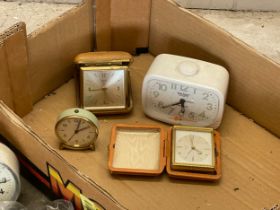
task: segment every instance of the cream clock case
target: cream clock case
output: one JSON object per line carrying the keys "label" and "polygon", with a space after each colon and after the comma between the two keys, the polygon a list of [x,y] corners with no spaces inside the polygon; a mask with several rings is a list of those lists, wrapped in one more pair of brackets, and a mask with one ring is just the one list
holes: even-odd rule
{"label": "cream clock case", "polygon": [[1,143],[0,144],[0,201],[13,201],[17,200],[21,190],[21,187],[19,173],[19,166],[18,161],[15,155],[8,147]]}
{"label": "cream clock case", "polygon": [[224,107],[229,79],[229,75],[226,69],[221,66],[195,59],[167,54],[161,54],[155,58],[155,59],[144,78],[142,89],[142,100],[144,112],[151,117],[167,123],[193,126],[217,128],[221,123]]}
{"label": "cream clock case", "polygon": [[55,127],[55,132],[57,136],[61,141],[60,148],[74,149],[78,150],[87,149],[95,150],[95,142],[98,136],[99,130],[99,124],[97,119],[94,114],[89,111],[83,109],[77,108],[71,108],[73,109],[68,109],[62,112],[58,117]]}
{"label": "cream clock case", "polygon": [[113,114],[129,112],[132,108],[132,103],[130,79],[128,67],[132,60],[132,57],[129,53],[116,51],[110,52],[95,52],[83,53],[76,56],[75,61],[78,67],[79,83],[78,91],[80,104],[82,108],[89,110],[96,114]]}

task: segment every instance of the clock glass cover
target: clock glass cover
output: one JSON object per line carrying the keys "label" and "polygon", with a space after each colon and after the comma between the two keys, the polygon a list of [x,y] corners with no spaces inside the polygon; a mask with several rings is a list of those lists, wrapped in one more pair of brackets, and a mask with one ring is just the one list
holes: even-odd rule
{"label": "clock glass cover", "polygon": [[151,79],[148,83],[148,90],[145,107],[149,107],[150,111],[154,115],[156,114],[159,119],[163,121],[167,121],[165,119],[174,124],[182,124],[186,125],[190,124],[193,126],[207,126],[213,122],[213,119],[215,119],[218,113],[219,107],[219,98],[215,91],[198,85],[193,84],[187,85],[179,82],[175,82],[167,81],[163,79]]}
{"label": "clock glass cover", "polygon": [[123,68],[121,69],[99,69],[99,70],[94,67],[81,67],[81,76],[82,82],[81,80],[82,85],[81,89],[82,99],[82,106],[86,109],[93,111],[98,110],[124,109],[126,107],[127,85],[127,70]]}
{"label": "clock glass cover", "polygon": [[96,126],[94,125],[86,119],[85,119],[78,117],[67,117],[69,118],[64,118],[57,123],[56,128],[56,133],[57,135],[62,141],[65,145],[74,148],[83,148],[87,147],[93,143],[96,139],[98,135],[98,132]]}
{"label": "clock glass cover", "polygon": [[2,163],[0,163],[0,201],[11,201],[16,200],[20,192],[19,186],[20,186],[18,179],[11,169],[9,167]]}
{"label": "clock glass cover", "polygon": [[187,130],[186,128],[182,129],[175,127],[173,135],[172,145],[173,149],[172,159],[172,163],[171,165],[173,169],[182,170],[204,171],[206,172],[215,170],[214,142],[213,133],[212,129],[205,128],[201,129],[197,128],[194,129],[190,127]]}

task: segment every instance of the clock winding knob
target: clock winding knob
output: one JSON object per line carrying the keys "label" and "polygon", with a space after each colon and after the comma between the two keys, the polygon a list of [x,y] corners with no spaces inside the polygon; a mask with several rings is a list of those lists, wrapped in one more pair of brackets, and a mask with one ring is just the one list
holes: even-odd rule
{"label": "clock winding knob", "polygon": [[178,70],[183,74],[187,76],[192,76],[196,75],[199,71],[199,66],[195,63],[188,61],[184,61],[178,64]]}

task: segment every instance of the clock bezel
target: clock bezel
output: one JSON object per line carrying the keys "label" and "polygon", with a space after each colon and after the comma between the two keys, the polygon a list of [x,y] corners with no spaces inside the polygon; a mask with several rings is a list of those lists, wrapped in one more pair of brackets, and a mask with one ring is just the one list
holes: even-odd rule
{"label": "clock bezel", "polygon": [[[128,68],[127,66],[89,66],[87,67],[80,67],[80,95],[80,107],[92,112],[95,114],[110,114],[125,113],[129,112],[132,108],[133,103],[132,102],[132,93],[131,89],[130,78]],[[118,71],[121,70],[124,72],[123,77],[124,75],[123,82],[123,94],[124,96],[123,101],[123,105],[113,106],[89,106],[85,106],[84,103],[85,92],[83,88],[85,79],[84,72],[93,72],[93,73],[105,71]]]}
{"label": "clock bezel", "polygon": [[[90,52],[78,54],[74,60],[75,64],[76,62],[77,70],[75,74],[76,79],[77,101],[78,106],[92,112],[97,115],[118,114],[127,113],[131,111],[133,107],[132,93],[131,86],[130,73],[128,67],[133,60],[133,57],[129,53],[121,51],[99,51],[97,52]],[[81,78],[82,68],[89,68],[93,70],[98,70],[102,69],[107,70],[121,70],[125,69],[124,81],[125,89],[124,91],[125,101],[124,107],[109,106],[107,107],[93,108],[94,106],[90,107],[86,107],[82,104],[84,95],[81,90],[82,88],[83,81]]]}
{"label": "clock bezel", "polygon": [[[190,171],[201,172],[214,172],[215,170],[216,163],[215,158],[215,149],[214,134],[214,130],[211,128],[192,127],[184,126],[173,126],[172,133],[171,145],[172,147],[171,151],[172,155],[171,160],[171,168],[174,170]],[[176,140],[176,131],[179,131],[177,130],[189,132],[187,131],[202,133],[210,133],[211,139],[210,138],[211,148],[211,164],[188,163],[177,163],[175,160]]]}
{"label": "clock bezel", "polygon": [[[89,111],[77,108],[71,108],[73,109],[68,109],[63,111],[59,116],[56,122],[55,127],[55,133],[58,138],[60,141],[60,149],[83,150],[90,149],[95,151],[95,144],[99,134],[99,126],[98,119],[90,112]],[[75,146],[69,145],[65,140],[61,138],[58,132],[58,125],[63,121],[67,120],[68,119],[81,119],[85,121],[91,126],[95,128],[96,133],[95,138],[90,141],[87,145],[82,146],[78,144]]]}
{"label": "clock bezel", "polygon": [[[151,117],[170,124],[175,125],[182,125],[198,127],[207,127],[216,128],[220,125],[222,117],[224,111],[224,107],[223,103],[222,103],[225,99],[223,95],[218,89],[200,84],[188,81],[185,81],[172,78],[167,78],[163,76],[157,75],[147,74],[145,78],[143,83],[142,98],[143,99],[142,104],[145,114]],[[159,114],[161,113],[155,111],[147,105],[148,99],[147,90],[149,86],[148,87],[150,80],[157,80],[170,83],[170,82],[182,84],[193,87],[204,89],[208,89],[208,90],[213,92],[218,98],[218,106],[216,115],[211,122],[212,123],[207,123],[207,124],[202,121],[193,122],[191,121],[185,121],[174,120],[170,118],[167,117],[169,116],[165,113]]]}
{"label": "clock bezel", "polygon": [[4,167],[10,172],[13,177],[14,181],[16,182],[15,185],[15,191],[11,199],[11,201],[16,201],[20,194],[21,190],[21,186],[20,179],[16,173],[5,163],[4,162],[0,162],[0,164]]}

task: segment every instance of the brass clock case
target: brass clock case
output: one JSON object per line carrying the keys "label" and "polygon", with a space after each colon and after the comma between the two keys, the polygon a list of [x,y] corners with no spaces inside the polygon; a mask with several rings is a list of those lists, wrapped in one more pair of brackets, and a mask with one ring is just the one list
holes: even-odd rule
{"label": "brass clock case", "polygon": [[77,74],[77,100],[79,106],[96,114],[117,114],[130,112],[133,106],[130,76],[128,66],[132,61],[132,57],[129,53],[116,51],[109,52],[93,52],[80,54],[74,59],[78,69]]}
{"label": "brass clock case", "polygon": [[172,134],[172,151],[171,168],[175,170],[192,171],[210,173],[215,171],[215,153],[214,130],[210,128],[192,127],[182,126],[174,126]]}

